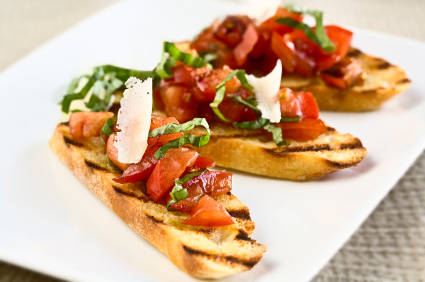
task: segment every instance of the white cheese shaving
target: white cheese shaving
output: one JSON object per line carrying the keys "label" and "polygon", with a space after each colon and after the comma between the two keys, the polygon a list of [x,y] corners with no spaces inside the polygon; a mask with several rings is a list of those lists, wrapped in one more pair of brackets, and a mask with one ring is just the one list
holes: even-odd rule
{"label": "white cheese shaving", "polygon": [[263,77],[258,78],[253,75],[247,75],[247,79],[250,84],[254,87],[254,92],[258,103],[258,107],[262,113],[262,117],[268,119],[272,122],[280,122],[281,116],[280,102],[277,94],[280,88],[282,72],[282,65],[280,60],[277,60],[276,66],[274,68],[269,74]]}
{"label": "white cheese shaving", "polygon": [[253,19],[254,19],[257,24],[260,24],[275,14],[277,9],[280,5],[281,4],[281,0],[265,0],[261,1],[251,0],[246,3],[245,7],[246,7],[245,11],[247,15]]}
{"label": "white cheese shaving", "polygon": [[114,145],[115,145],[118,151],[118,161],[126,164],[139,162],[143,156],[148,144],[147,143],[148,135],[150,127],[152,110],[152,96],[153,92],[152,87],[152,79],[148,78],[144,82],[134,77],[130,77],[126,83],[126,89],[121,100],[121,107],[118,113],[117,127],[120,131],[117,134]]}

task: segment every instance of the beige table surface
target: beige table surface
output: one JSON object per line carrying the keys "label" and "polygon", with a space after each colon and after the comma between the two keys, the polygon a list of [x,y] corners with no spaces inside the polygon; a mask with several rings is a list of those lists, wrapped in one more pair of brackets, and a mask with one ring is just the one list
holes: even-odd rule
{"label": "beige table surface", "polygon": [[[316,277],[313,281],[425,281],[425,153],[421,156],[362,226]],[[112,0],[0,0],[0,71],[24,56],[32,50],[77,22],[116,1]],[[425,0],[359,0],[355,1],[345,0],[317,0],[287,1],[303,4],[313,8],[319,8],[325,11],[327,21],[340,24],[380,31],[415,39],[425,41]],[[43,275],[4,263],[0,262],[0,281],[59,281]]]}

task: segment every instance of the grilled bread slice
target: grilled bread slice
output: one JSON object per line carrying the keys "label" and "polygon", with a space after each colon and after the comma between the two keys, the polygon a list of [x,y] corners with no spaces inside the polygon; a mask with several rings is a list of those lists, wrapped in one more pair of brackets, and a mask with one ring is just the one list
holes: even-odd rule
{"label": "grilled bread slice", "polygon": [[342,134],[328,127],[328,132],[322,134],[314,140],[303,142],[288,140],[286,145],[278,146],[267,136],[261,131],[253,130],[243,130],[221,124],[212,124],[211,129],[211,139],[208,145],[196,149],[200,154],[212,158],[218,166],[270,177],[300,181],[309,180],[322,177],[338,170],[356,165],[366,157],[367,153],[360,140],[350,134]]}
{"label": "grilled bread slice", "polygon": [[335,88],[325,84],[321,78],[317,76],[309,78],[293,75],[285,75],[282,79],[282,87],[288,87],[296,91],[307,91],[313,93],[318,103],[320,110],[341,111],[367,111],[379,109],[381,105],[391,98],[407,90],[410,84],[410,80],[408,79],[405,71],[399,67],[394,65],[383,59],[366,54],[357,49],[352,48],[347,56],[357,59],[362,65],[364,72],[364,80],[353,86],[346,89]]}
{"label": "grilled bread slice", "polygon": [[142,191],[140,185],[116,183],[111,179],[120,175],[119,171],[109,163],[105,151],[105,146],[101,143],[100,138],[94,138],[87,142],[82,143],[74,141],[69,132],[69,126],[65,123],[58,125],[50,141],[50,147],[66,165],[70,168],[80,181],[84,184],[139,235],[144,238],[169,257],[174,264],[191,275],[200,278],[219,278],[248,270],[254,266],[261,258],[266,248],[249,237],[256,227],[251,220],[248,208],[230,193],[216,197],[223,205],[235,221],[234,225],[214,228],[185,226],[180,223],[188,216],[180,212],[170,212],[162,205],[152,202]]}

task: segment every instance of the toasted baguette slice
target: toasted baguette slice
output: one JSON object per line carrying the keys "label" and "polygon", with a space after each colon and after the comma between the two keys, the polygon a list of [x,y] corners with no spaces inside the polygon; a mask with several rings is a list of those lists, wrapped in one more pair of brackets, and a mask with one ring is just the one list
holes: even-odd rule
{"label": "toasted baguette slice", "polygon": [[196,149],[200,154],[212,158],[218,166],[270,177],[299,181],[303,181],[322,177],[337,170],[357,165],[362,160],[366,157],[367,153],[360,140],[350,134],[342,134],[329,127],[328,131],[314,140],[303,142],[288,140],[286,145],[278,146],[260,131],[248,130],[243,130],[221,124],[213,124],[211,128],[212,137],[208,145]]}
{"label": "toasted baguette slice", "polygon": [[256,227],[251,220],[248,208],[244,205],[234,196],[230,194],[222,195],[216,198],[233,217],[235,224],[230,226],[211,228],[192,227],[180,224],[189,215],[179,212],[170,212],[162,205],[152,202],[142,191],[140,185],[128,184],[122,185],[111,180],[120,174],[107,160],[104,147],[101,143],[99,138],[93,138],[90,142],[80,143],[71,139],[68,124],[59,124],[56,129],[50,141],[50,147],[66,165],[70,168],[80,181],[84,184],[139,235],[144,238],[169,257],[174,264],[189,274],[199,278],[219,278],[248,270],[254,266],[261,258],[266,248],[249,237]]}
{"label": "toasted baguette slice", "polygon": [[351,49],[347,56],[355,58],[361,63],[364,71],[364,81],[346,89],[341,89],[330,86],[324,83],[320,77],[307,78],[294,75],[285,75],[282,79],[282,87],[288,87],[297,91],[308,91],[313,93],[317,100],[320,109],[334,111],[366,111],[375,110],[381,107],[381,105],[394,96],[404,92],[409,87],[410,82],[404,70],[397,66],[391,64],[387,61],[364,53],[357,49]]}

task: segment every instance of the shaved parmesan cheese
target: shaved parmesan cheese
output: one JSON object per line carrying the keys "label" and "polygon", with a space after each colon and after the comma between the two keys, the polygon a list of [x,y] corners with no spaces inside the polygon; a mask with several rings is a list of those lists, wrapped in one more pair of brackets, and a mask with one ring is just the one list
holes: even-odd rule
{"label": "shaved parmesan cheese", "polygon": [[269,18],[275,15],[277,9],[280,5],[281,4],[281,0],[265,0],[263,1],[251,0],[249,1],[248,1],[245,7],[246,7],[246,14],[253,19],[254,19],[257,24],[260,24]]}
{"label": "shaved parmesan cheese", "polygon": [[121,107],[118,113],[117,126],[119,130],[114,144],[118,151],[118,161],[127,164],[139,162],[142,158],[145,151],[146,152],[148,135],[150,127],[152,110],[152,79],[148,78],[144,82],[134,77],[130,77],[126,83],[126,89],[121,100]]}
{"label": "shaved parmesan cheese", "polygon": [[254,87],[254,92],[258,103],[258,107],[262,113],[262,117],[268,119],[272,122],[280,122],[281,117],[281,113],[279,97],[277,95],[280,88],[282,72],[282,65],[280,60],[277,60],[276,66],[274,68],[269,74],[263,77],[258,78],[253,75],[247,75],[247,79],[250,84]]}

